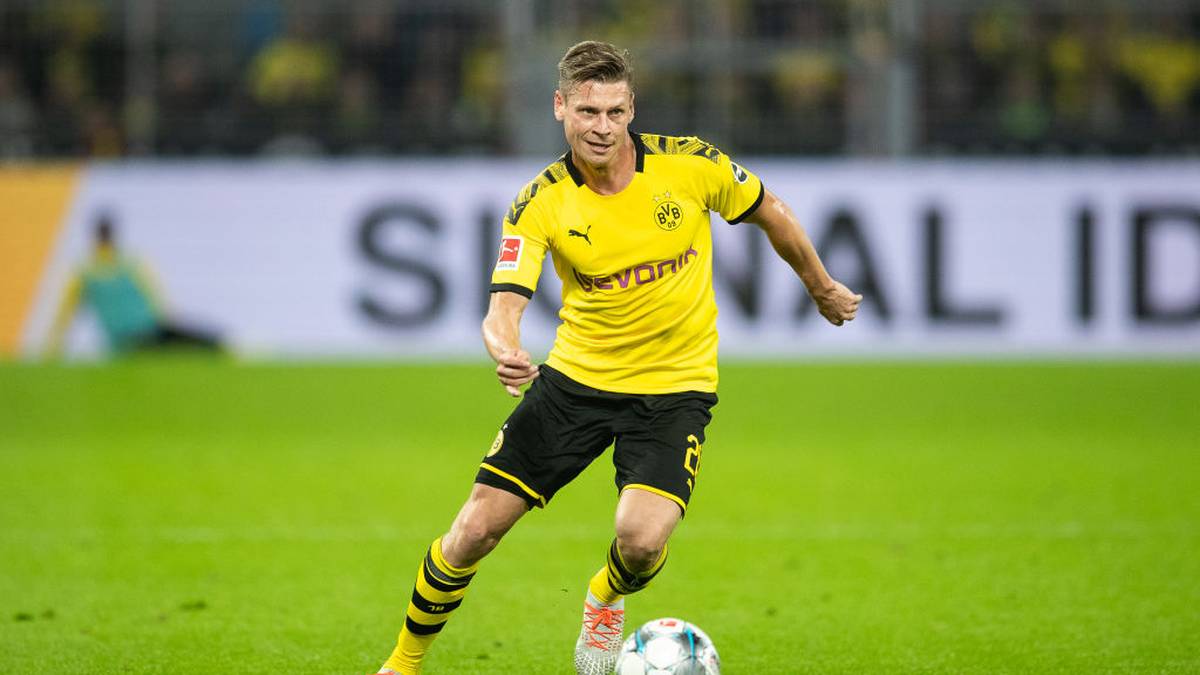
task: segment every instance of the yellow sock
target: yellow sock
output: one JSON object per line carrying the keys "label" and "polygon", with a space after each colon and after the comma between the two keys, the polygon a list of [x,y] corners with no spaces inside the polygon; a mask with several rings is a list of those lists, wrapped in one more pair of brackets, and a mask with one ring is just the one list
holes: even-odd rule
{"label": "yellow sock", "polygon": [[404,675],[416,675],[420,673],[421,663],[429,647],[443,627],[452,612],[460,605],[478,564],[465,568],[452,567],[443,557],[440,537],[433,542],[418,570],[412,597],[407,608],[405,624],[399,635],[396,648],[383,666]]}
{"label": "yellow sock", "polygon": [[601,568],[592,578],[589,583],[589,590],[596,599],[606,604],[612,604],[624,596],[611,587],[608,581],[608,568],[606,566]]}

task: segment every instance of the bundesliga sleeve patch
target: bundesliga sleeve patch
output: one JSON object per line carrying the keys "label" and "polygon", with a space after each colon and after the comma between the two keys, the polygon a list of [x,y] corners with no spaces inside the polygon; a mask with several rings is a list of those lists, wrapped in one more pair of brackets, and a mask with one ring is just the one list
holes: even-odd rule
{"label": "bundesliga sleeve patch", "polygon": [[519,236],[504,236],[502,239],[497,262],[495,269],[498,271],[509,271],[518,269],[523,245],[523,239]]}

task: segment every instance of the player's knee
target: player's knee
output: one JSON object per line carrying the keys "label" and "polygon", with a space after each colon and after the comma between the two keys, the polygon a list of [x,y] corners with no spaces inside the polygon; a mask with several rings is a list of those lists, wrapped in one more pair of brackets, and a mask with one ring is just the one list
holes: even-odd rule
{"label": "player's knee", "polygon": [[446,551],[448,558],[452,556],[456,559],[451,564],[469,565],[473,564],[487,555],[497,546],[504,533],[502,529],[497,528],[484,521],[468,519],[455,524],[449,536],[452,551]]}

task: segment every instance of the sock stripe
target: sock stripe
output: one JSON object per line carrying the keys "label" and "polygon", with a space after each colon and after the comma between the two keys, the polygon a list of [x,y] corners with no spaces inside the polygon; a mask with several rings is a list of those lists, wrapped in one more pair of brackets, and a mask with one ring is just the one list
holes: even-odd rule
{"label": "sock stripe", "polygon": [[463,574],[459,574],[448,567],[450,566],[440,559],[440,555],[435,557],[432,548],[427,553],[425,560],[427,567],[446,583],[454,585],[466,585],[474,577],[474,572]]}
{"label": "sock stripe", "polygon": [[665,545],[659,557],[659,558],[651,569],[642,578],[647,582],[659,573],[659,572],[665,564],[667,557],[668,549]]}
{"label": "sock stripe", "polygon": [[588,582],[589,593],[602,603],[610,604],[617,601],[625,594],[616,588],[609,577],[607,564],[598,570]]}
{"label": "sock stripe", "polygon": [[610,589],[615,593],[621,595],[627,595],[623,586],[624,585],[619,585],[614,582],[610,574],[606,574],[606,581]]}
{"label": "sock stripe", "polygon": [[615,538],[609,550],[607,566],[609,586],[615,591],[623,595],[628,595],[643,589],[661,570],[665,564],[667,556],[667,551],[665,547],[652,568],[645,573],[640,575],[629,569],[622,559]]}
{"label": "sock stripe", "polygon": [[424,579],[430,586],[440,591],[449,593],[464,589],[470,582],[474,574],[459,578],[453,577],[436,567],[431,556],[427,555],[422,567]]}
{"label": "sock stripe", "polygon": [[614,576],[610,568],[608,571],[608,583],[611,588],[621,595],[629,595],[639,590],[638,588],[625,584],[618,578]]}
{"label": "sock stripe", "polygon": [[423,624],[415,621],[408,617],[405,618],[405,628],[414,635],[423,636],[437,634],[443,629],[445,622],[434,624]]}
{"label": "sock stripe", "polygon": [[637,579],[637,575],[626,566],[621,558],[615,538],[610,547],[608,558],[608,565],[610,570],[620,581],[626,585],[631,585],[636,584]]}
{"label": "sock stripe", "polygon": [[422,571],[423,581],[431,587],[441,592],[452,593],[466,587],[466,585],[456,585],[448,584],[442,581],[437,577],[431,571],[427,565],[422,565]]}
{"label": "sock stripe", "polygon": [[462,568],[451,565],[443,556],[440,538],[434,540],[426,555],[419,563],[411,599],[406,608],[404,624],[397,639],[397,645],[384,667],[399,673],[415,673],[421,671],[421,663],[430,645],[444,628],[452,613],[459,608],[477,568],[477,564]]}
{"label": "sock stripe", "polygon": [[428,599],[421,595],[418,590],[414,588],[411,600],[414,606],[419,610],[427,614],[446,614],[458,608],[462,602],[462,598],[448,602],[435,602]]}

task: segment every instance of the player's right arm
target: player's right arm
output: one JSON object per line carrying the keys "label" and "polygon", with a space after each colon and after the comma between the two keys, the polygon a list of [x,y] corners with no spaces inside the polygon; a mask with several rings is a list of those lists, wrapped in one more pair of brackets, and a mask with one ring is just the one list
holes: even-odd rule
{"label": "player's right arm", "polygon": [[[520,319],[535,290],[549,244],[547,225],[549,220],[543,211],[544,201],[534,202],[538,193],[555,182],[554,164],[522,189],[503,221],[502,235],[498,258],[491,279],[489,308],[483,323],[483,338],[488,352],[497,363],[497,376],[510,396],[521,397],[519,387],[537,378],[538,368],[520,344]],[[557,176],[561,179],[567,175],[563,167]]]}
{"label": "player's right arm", "polygon": [[538,366],[532,363],[529,353],[520,347],[520,319],[530,299],[523,295],[509,291],[497,291],[491,293],[488,312],[483,322],[482,328],[484,343],[490,355],[497,363],[496,374],[510,396],[521,397],[520,387],[538,377]]}

